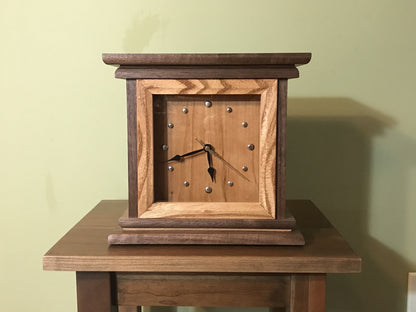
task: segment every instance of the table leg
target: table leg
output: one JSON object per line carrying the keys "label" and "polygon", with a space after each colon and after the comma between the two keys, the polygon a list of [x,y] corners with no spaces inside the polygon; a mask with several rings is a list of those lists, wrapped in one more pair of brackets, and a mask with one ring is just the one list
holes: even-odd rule
{"label": "table leg", "polygon": [[326,274],[294,274],[293,273],[291,283],[290,308],[289,312],[325,312],[325,298]]}
{"label": "table leg", "polygon": [[111,283],[111,274],[108,272],[76,272],[77,298],[78,312],[111,312],[112,307],[111,296],[112,298]]}

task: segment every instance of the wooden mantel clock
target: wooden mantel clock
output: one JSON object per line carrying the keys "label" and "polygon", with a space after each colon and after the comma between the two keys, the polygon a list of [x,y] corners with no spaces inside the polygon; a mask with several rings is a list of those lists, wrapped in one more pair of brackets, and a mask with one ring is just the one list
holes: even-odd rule
{"label": "wooden mantel clock", "polygon": [[296,222],[285,206],[285,169],[287,86],[288,79],[300,76],[296,66],[308,63],[311,57],[311,53],[268,53],[264,54],[103,54],[103,60],[107,64],[119,66],[114,76],[127,80],[129,200],[128,213],[119,219],[123,231],[109,236],[109,244],[238,244],[261,245],[304,245],[302,233],[296,230]]}

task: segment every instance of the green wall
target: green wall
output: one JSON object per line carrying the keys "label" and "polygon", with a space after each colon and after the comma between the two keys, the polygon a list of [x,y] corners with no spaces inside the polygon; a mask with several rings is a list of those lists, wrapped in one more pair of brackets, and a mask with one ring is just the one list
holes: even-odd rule
{"label": "green wall", "polygon": [[0,193],[2,249],[0,259],[0,300],[3,311],[76,311],[74,274],[70,272],[42,272],[42,254],[100,200],[127,197],[125,81],[113,79],[114,68],[104,65],[101,60],[101,52],[313,52],[312,63],[300,68],[301,78],[289,82],[288,161],[288,198],[312,198],[363,259],[363,273],[355,275],[331,275],[328,279],[328,311],[405,311],[407,272],[416,270],[416,128],[415,61],[416,1],[347,1],[322,0],[308,1],[239,1],[235,0],[209,1],[104,1],[0,0]]}

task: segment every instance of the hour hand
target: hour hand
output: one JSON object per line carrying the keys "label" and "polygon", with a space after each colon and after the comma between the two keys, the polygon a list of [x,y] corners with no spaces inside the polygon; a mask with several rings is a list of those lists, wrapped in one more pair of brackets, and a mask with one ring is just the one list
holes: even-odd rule
{"label": "hour hand", "polygon": [[212,155],[208,152],[207,151],[208,166],[209,164],[208,172],[211,178],[212,182],[215,182],[215,171],[216,171],[212,166]]}
{"label": "hour hand", "polygon": [[202,149],[195,150],[181,155],[178,154],[167,160],[167,162],[172,161],[182,161],[184,158],[198,154],[204,151],[203,147]]}

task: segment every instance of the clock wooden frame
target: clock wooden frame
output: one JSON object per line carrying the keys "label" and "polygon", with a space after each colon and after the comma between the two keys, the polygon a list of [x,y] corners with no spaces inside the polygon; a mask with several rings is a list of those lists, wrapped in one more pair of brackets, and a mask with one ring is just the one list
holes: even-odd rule
{"label": "clock wooden frame", "polygon": [[[296,229],[296,221],[287,210],[285,194],[287,83],[289,78],[295,78],[299,75],[296,65],[309,63],[311,53],[273,53],[269,54],[103,54],[104,63],[120,66],[116,71],[116,77],[126,79],[127,83],[129,193],[129,210],[120,220],[120,224],[126,233],[109,236],[109,242],[115,244],[204,244],[204,235],[218,235],[218,244],[253,244],[300,245],[304,243],[302,235]],[[158,186],[154,184],[153,109],[153,95],[194,95],[237,95],[256,94],[260,95],[259,180],[258,179],[259,202],[154,202],[154,191]]]}
{"label": "clock wooden frame", "polygon": [[[275,219],[276,211],[285,210],[276,205],[275,182],[276,144],[277,80],[243,80],[239,79],[227,80],[197,80],[146,79],[137,81],[137,125],[137,156],[137,169],[132,174],[132,180],[136,183],[138,192],[132,200],[130,216],[141,218],[175,219],[182,218],[216,219],[220,218],[229,219]],[[158,187],[154,181],[154,152],[153,141],[154,131],[152,122],[153,110],[153,95],[193,95],[195,94],[202,95],[248,95],[256,94],[260,95],[260,115],[264,117],[260,120],[259,169],[259,202],[251,202],[154,202],[154,189]]]}

